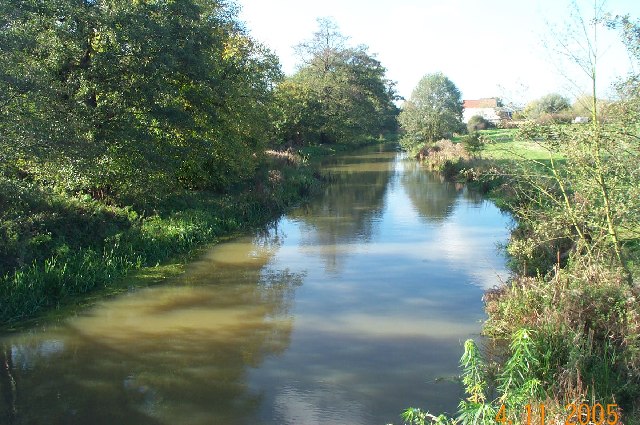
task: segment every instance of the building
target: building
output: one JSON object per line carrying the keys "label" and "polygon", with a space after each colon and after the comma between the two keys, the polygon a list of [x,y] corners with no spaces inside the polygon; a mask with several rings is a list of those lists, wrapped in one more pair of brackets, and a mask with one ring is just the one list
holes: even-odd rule
{"label": "building", "polygon": [[484,99],[472,100],[463,100],[463,122],[467,123],[472,116],[478,115],[495,124],[499,123],[503,120],[509,120],[514,112],[512,108],[502,106],[497,98],[482,98]]}

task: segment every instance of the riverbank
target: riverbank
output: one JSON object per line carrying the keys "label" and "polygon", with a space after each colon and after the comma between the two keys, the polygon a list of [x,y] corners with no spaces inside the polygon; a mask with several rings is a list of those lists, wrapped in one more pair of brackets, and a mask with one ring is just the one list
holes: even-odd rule
{"label": "riverbank", "polygon": [[[640,390],[640,311],[638,305],[639,249],[637,217],[630,211],[638,211],[636,181],[629,177],[635,172],[633,160],[625,149],[624,141],[628,134],[611,125],[586,126],[566,125],[541,126],[533,124],[520,130],[497,129],[479,132],[482,147],[475,155],[460,149],[465,143],[464,136],[452,141],[441,141],[434,147],[423,149],[422,155],[432,168],[439,170],[449,179],[463,181],[479,189],[518,219],[506,249],[510,257],[512,276],[509,282],[487,292],[484,298],[488,318],[483,327],[483,334],[500,343],[497,365],[491,365],[473,345],[466,345],[462,364],[468,395],[477,402],[461,404],[461,413],[494,422],[512,420],[526,422],[522,413],[526,405],[544,405],[547,419],[563,422],[570,414],[564,406],[606,406],[608,421],[627,424],[640,423],[640,407],[637,395]],[[614,169],[599,161],[603,152],[618,159]],[[423,415],[421,411],[409,410],[406,415]]]}
{"label": "riverbank", "polygon": [[185,191],[161,198],[152,204],[121,206],[87,195],[65,193],[51,186],[4,178],[0,182],[0,193],[3,206],[2,229],[3,246],[1,256],[0,326],[6,330],[53,310],[85,301],[88,295],[104,289],[108,293],[122,289],[122,279],[133,271],[146,269],[143,275],[154,276],[153,269],[173,259],[187,256],[198,247],[252,227],[263,225],[315,191],[320,185],[319,176],[299,154],[270,152],[263,171],[253,182],[226,194],[203,191]]}
{"label": "riverbank", "polygon": [[[94,422],[126,424],[187,422],[205,418],[211,423],[271,423],[295,425],[324,419],[357,425],[392,423],[406,403],[424,398],[441,410],[455,411],[460,388],[454,380],[461,341],[478,334],[484,314],[481,298],[485,284],[506,273],[504,256],[495,250],[495,244],[507,240],[509,218],[489,202],[405,159],[395,146],[376,146],[323,159],[320,171],[324,177],[321,193],[292,208],[266,226],[250,230],[233,239],[203,245],[187,263],[146,268],[128,275],[121,283],[135,286],[120,295],[101,299],[81,310],[74,308],[22,331],[4,334],[0,345],[0,363],[12,365],[0,371],[0,386],[9,381],[9,372],[16,383],[15,398],[0,401],[10,421],[41,423],[52,417],[76,423]],[[180,273],[160,284],[141,288],[137,281],[140,273],[164,273]],[[314,394],[313,406],[288,417],[281,410],[299,407],[299,394]],[[103,291],[93,291],[90,296],[100,297]]]}

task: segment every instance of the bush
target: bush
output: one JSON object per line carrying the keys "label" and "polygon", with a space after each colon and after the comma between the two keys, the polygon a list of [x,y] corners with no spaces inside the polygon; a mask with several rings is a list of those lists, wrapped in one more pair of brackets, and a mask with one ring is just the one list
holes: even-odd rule
{"label": "bush", "polygon": [[517,112],[513,114],[513,119],[507,120],[505,119],[501,120],[497,127],[501,129],[513,129],[518,128],[522,121],[515,118],[516,117],[518,113]]}
{"label": "bush", "polygon": [[470,134],[477,131],[489,129],[489,128],[494,127],[492,123],[482,116],[478,115],[473,115],[469,120],[467,124],[467,129]]}
{"label": "bush", "polygon": [[568,403],[575,399],[588,400],[596,399],[603,403],[617,402],[629,415],[640,407],[635,396],[640,389],[640,354],[637,349],[640,330],[640,313],[637,302],[638,289],[628,285],[621,270],[614,270],[602,265],[573,264],[545,277],[517,277],[507,286],[489,291],[485,296],[486,309],[489,318],[484,327],[485,334],[498,339],[507,339],[521,328],[531,329],[533,338],[540,349],[541,368],[537,377],[543,381],[549,397]]}
{"label": "bush", "polygon": [[431,170],[442,172],[446,172],[451,175],[455,174],[454,169],[457,171],[463,163],[469,159],[469,156],[462,145],[454,143],[449,140],[444,139],[437,142],[433,145],[426,145],[418,152],[417,157],[420,161],[424,161]]}
{"label": "bush", "polygon": [[484,140],[477,131],[473,131],[462,139],[462,143],[465,149],[471,156],[475,156],[480,153],[480,152],[484,147]]}
{"label": "bush", "polygon": [[537,117],[536,122],[541,125],[560,124],[568,124],[573,121],[574,117],[570,112],[562,112],[558,113],[544,113]]}

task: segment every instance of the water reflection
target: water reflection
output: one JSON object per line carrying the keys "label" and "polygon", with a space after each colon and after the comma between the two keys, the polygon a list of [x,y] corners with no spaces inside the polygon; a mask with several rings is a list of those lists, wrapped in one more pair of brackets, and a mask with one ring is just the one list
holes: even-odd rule
{"label": "water reflection", "polygon": [[389,181],[394,172],[393,160],[395,153],[382,150],[374,153],[339,157],[324,167],[330,181],[325,187],[323,196],[313,200],[302,208],[291,214],[292,218],[299,218],[306,238],[301,241],[304,246],[321,248],[319,252],[324,259],[326,270],[331,273],[339,273],[349,252],[343,246],[356,240],[365,241],[370,240],[383,211],[385,194],[389,187]]}
{"label": "water reflection", "polygon": [[260,398],[247,393],[245,374],[247,366],[258,366],[266,356],[282,353],[289,343],[293,320],[289,313],[294,291],[301,283],[304,275],[286,270],[272,270],[268,263],[277,248],[279,235],[275,230],[266,235],[238,240],[224,247],[218,246],[193,266],[181,281],[169,286],[144,289],[101,304],[85,314],[43,332],[36,330],[2,341],[3,364],[7,365],[2,382],[4,423],[56,423],[73,424],[100,423],[154,424],[158,423],[185,424],[242,423],[260,403]]}
{"label": "water reflection", "polygon": [[[374,169],[385,177],[384,188],[375,191],[377,180],[371,180],[370,203],[361,209],[356,201],[351,203],[352,209],[341,214],[350,224],[342,226],[327,226],[327,215],[315,211],[329,211],[332,198],[322,198],[309,210],[302,210],[280,223],[288,237],[273,261],[309,271],[296,297],[294,308],[295,324],[290,347],[280,357],[266,359],[264,365],[250,372],[252,387],[264,400],[260,409],[259,423],[282,424],[314,423],[333,424],[347,423],[362,424],[398,422],[397,414],[408,405],[427,405],[431,410],[455,412],[462,391],[459,385],[449,380],[437,382],[438,378],[457,375],[461,344],[468,337],[477,336],[483,314],[481,299],[483,287],[495,285],[505,272],[503,258],[496,253],[495,242],[506,239],[506,218],[492,205],[460,187],[442,183],[409,161],[396,160],[383,167],[382,154],[351,157],[332,169],[344,171],[344,187],[339,188],[347,199],[355,199],[367,180],[369,170]],[[436,199],[432,201],[417,193],[421,188]],[[366,232],[356,225],[364,214]],[[273,381],[287,383],[285,388],[273,387]]]}
{"label": "water reflection", "polygon": [[447,181],[442,177],[432,173],[426,172],[419,163],[412,162],[404,164],[404,171],[402,179],[402,184],[409,198],[414,206],[428,223],[438,222],[444,222],[450,215],[454,209],[454,205],[462,188],[459,184]]}
{"label": "water reflection", "polygon": [[508,219],[492,205],[460,186],[444,184],[411,161],[405,161],[392,152],[381,151],[341,157],[325,167],[331,178],[324,195],[295,210],[262,232],[213,247],[170,284],[139,290],[108,301],[63,322],[0,339],[0,381],[1,399],[0,424],[262,424],[285,425],[312,424],[380,424],[398,421],[398,412],[410,405],[426,406],[433,411],[455,411],[462,392],[456,381],[436,379],[457,374],[463,339],[477,335],[484,316],[481,299],[483,289],[496,283],[505,272],[504,258],[496,253],[495,243],[506,239]]}

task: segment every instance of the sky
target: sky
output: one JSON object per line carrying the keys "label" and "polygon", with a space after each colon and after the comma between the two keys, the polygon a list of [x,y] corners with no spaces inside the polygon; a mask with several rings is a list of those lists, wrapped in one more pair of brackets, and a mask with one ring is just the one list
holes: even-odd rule
{"label": "sky", "polygon": [[[387,77],[397,83],[396,89],[402,97],[409,98],[413,89],[424,75],[442,71],[460,90],[464,99],[476,99],[484,97],[502,97],[505,101],[522,104],[552,92],[560,93],[572,99],[588,90],[589,82],[578,68],[548,47],[559,34],[563,34],[571,21],[571,0],[275,0],[235,0],[241,8],[239,17],[253,37],[276,53],[286,74],[294,74],[298,62],[293,46],[311,38],[317,27],[316,18],[331,17],[343,35],[348,36],[352,45],[366,45],[387,70]],[[611,96],[610,83],[631,70],[632,64],[616,33],[602,29],[597,37],[600,55],[598,70],[599,96]],[[608,0],[603,7],[612,14],[630,14],[632,18],[640,19],[640,0]],[[575,0],[585,17],[593,16],[593,0]]]}

